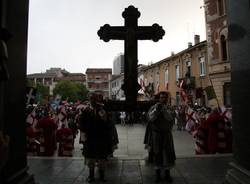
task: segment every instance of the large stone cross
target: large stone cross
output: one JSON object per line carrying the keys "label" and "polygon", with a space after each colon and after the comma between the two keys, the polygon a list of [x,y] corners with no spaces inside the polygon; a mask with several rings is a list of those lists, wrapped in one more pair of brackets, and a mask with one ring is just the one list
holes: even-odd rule
{"label": "large stone cross", "polygon": [[124,70],[125,68],[124,75],[124,84],[122,88],[125,94],[127,106],[132,108],[135,107],[137,98],[138,91],[140,87],[137,81],[138,74],[137,67],[138,63],[137,54],[137,40],[152,40],[156,42],[164,36],[165,32],[162,27],[157,24],[153,24],[152,26],[138,26],[138,18],[140,17],[140,13],[136,7],[132,6],[128,6],[122,14],[122,15],[125,20],[125,26],[111,26],[107,24],[101,27],[98,33],[99,37],[106,42],[112,39],[115,40],[124,40],[124,57],[125,65]]}

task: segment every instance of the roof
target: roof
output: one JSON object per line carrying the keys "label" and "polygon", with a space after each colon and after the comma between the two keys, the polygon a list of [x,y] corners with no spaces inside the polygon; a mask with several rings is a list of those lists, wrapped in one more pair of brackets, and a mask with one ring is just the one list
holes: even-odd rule
{"label": "roof", "polygon": [[124,77],[124,74],[121,74],[117,75],[112,75],[111,80],[112,81],[116,80],[116,79]]}
{"label": "roof", "polygon": [[177,53],[161,60],[148,66],[144,66],[140,67],[140,71],[143,71],[148,69],[153,68],[158,65],[165,62],[168,62],[176,58],[177,57],[181,57],[179,56],[186,54],[184,53],[188,53],[197,48],[202,47],[207,45],[207,41],[206,40],[201,42],[200,42],[197,44],[192,46]]}
{"label": "roof", "polygon": [[65,75],[69,75],[70,73],[64,69],[58,68],[49,68],[51,69],[47,69],[46,72],[42,73],[36,73],[27,75],[27,78],[54,78],[59,77],[59,74]]}
{"label": "roof", "polygon": [[53,78],[57,77],[57,74],[55,73],[36,73],[32,74],[28,74],[27,77],[28,78]]}
{"label": "roof", "polygon": [[86,74],[91,73],[112,73],[112,69],[110,68],[87,68],[86,73]]}
{"label": "roof", "polygon": [[64,73],[70,73],[64,69],[58,68],[49,68],[51,69],[47,69],[45,73],[55,73],[59,72]]}
{"label": "roof", "polygon": [[70,73],[66,76],[62,77],[56,79],[56,80],[60,80],[73,81],[82,81],[82,82],[86,81],[86,79],[85,74],[79,73]]}

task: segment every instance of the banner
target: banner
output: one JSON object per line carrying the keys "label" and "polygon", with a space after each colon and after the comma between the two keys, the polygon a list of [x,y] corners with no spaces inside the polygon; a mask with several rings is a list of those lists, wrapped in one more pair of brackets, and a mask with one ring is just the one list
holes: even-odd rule
{"label": "banner", "polygon": [[207,99],[210,100],[216,98],[216,96],[213,86],[208,86],[203,90],[205,90],[207,95]]}
{"label": "banner", "polygon": [[26,104],[29,105],[27,104],[32,104],[35,102],[36,92],[37,94],[37,89],[33,87],[26,87]]}

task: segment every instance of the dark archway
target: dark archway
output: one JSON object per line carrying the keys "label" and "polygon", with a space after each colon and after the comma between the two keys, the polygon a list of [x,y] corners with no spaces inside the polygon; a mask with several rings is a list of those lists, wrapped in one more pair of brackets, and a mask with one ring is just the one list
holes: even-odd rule
{"label": "dark archway", "polygon": [[[1,99],[0,104],[1,108],[0,115],[0,125],[2,132],[10,137],[8,159],[1,154],[1,162],[8,160],[3,168],[1,168],[1,174],[0,183],[6,184],[29,183],[34,183],[33,177],[28,174],[28,170],[26,154],[25,117],[25,94],[26,66],[27,46],[28,12],[28,8],[29,0],[21,0],[17,1],[13,0],[1,0],[1,29],[5,27],[12,36],[6,43],[8,55],[8,60],[4,61],[2,54],[4,49],[1,46],[1,58],[0,62],[6,62],[7,69],[10,76],[8,80],[0,80],[1,87],[0,90]],[[1,45],[3,40],[1,34]]]}

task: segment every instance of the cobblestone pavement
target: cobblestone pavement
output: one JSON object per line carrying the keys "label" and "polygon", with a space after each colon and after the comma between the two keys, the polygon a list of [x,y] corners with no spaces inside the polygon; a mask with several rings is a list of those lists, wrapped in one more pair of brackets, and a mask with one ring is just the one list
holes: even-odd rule
{"label": "cobblestone pavement", "polygon": [[[154,170],[153,166],[145,161],[147,154],[143,144],[145,129],[144,125],[136,125],[132,126],[123,126],[117,125],[117,129],[120,142],[117,149],[114,154],[115,157],[110,159],[107,166],[106,177],[108,180],[107,184],[111,183],[114,184],[147,184],[154,183]],[[194,153],[194,147],[193,138],[187,133],[183,131],[178,131],[174,130],[173,133],[177,159],[175,168],[171,172],[174,179],[173,184],[218,184],[222,182],[229,167],[228,163],[233,160],[231,155],[217,155],[195,156]],[[28,164],[30,168],[29,172],[35,175],[36,182],[43,184],[78,184],[87,183],[86,178],[88,174],[88,170],[84,163],[84,159],[81,154],[81,146],[76,139],[74,154],[74,157],[57,157],[56,155],[53,157],[28,157]],[[102,183],[97,180],[95,183]],[[167,183],[163,181],[160,183]]]}
{"label": "cobblestone pavement", "polygon": [[[120,158],[129,157],[144,158],[147,156],[147,152],[144,148],[143,140],[144,138],[145,130],[146,126],[139,124],[135,124],[132,126],[127,125],[122,127],[119,123],[118,125],[116,125],[117,130],[119,139],[119,143],[118,148],[114,153],[115,156]],[[175,127],[174,126],[173,133],[174,141],[176,153],[176,155],[180,157],[185,156],[194,156],[194,141],[191,135],[185,131],[177,131]],[[79,133],[78,136],[75,141],[75,147],[74,154],[73,152],[74,157],[82,157],[81,151],[82,145],[79,144]]]}
{"label": "cobblestone pavement", "polygon": [[[173,184],[221,184],[229,167],[228,164],[233,158],[229,155],[218,155],[214,156],[197,157],[181,158],[177,159],[175,168],[171,170],[171,174],[174,180]],[[88,170],[84,163],[84,159],[74,158],[28,158],[28,164],[30,168],[30,173],[34,174],[36,182],[43,184],[78,184],[87,183],[86,180],[88,174]],[[106,174],[107,184],[149,184],[154,183],[154,169],[152,165],[146,163],[145,160],[135,159],[113,159],[108,162]],[[102,183],[97,180],[95,183]],[[167,183],[163,181],[160,183]]]}

